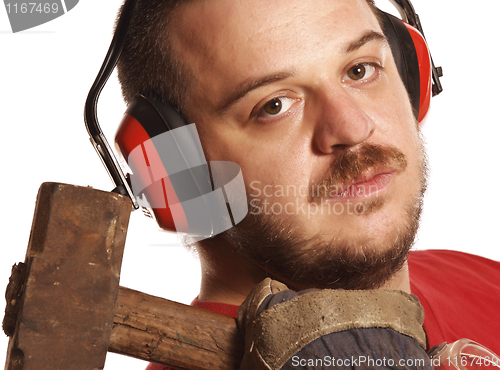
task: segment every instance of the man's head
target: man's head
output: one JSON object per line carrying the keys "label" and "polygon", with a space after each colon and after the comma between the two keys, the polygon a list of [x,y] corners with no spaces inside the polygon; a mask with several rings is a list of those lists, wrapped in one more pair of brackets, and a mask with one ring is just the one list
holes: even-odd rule
{"label": "man's head", "polygon": [[[372,6],[364,0],[276,1],[191,0],[156,7],[172,7],[167,23],[163,17],[165,32],[147,45],[129,43],[120,66],[121,83],[147,78],[139,76],[157,70],[145,88],[135,90],[174,102],[191,122],[195,122],[208,160],[226,160],[241,165],[250,203],[250,213],[242,224],[215,238],[217,243],[229,245],[271,275],[297,286],[360,288],[378,287],[404,264],[417,228],[425,182],[425,158],[409,99]],[[137,71],[134,77],[124,66],[134,48],[142,48],[152,54],[159,65],[144,60],[144,71]],[[172,93],[163,84],[169,67],[175,70]],[[132,28],[130,32],[148,32],[150,27],[147,21],[143,29]],[[149,19],[159,18],[152,4]],[[123,87],[127,100],[134,88]],[[157,56],[165,52],[175,56],[169,59]]]}

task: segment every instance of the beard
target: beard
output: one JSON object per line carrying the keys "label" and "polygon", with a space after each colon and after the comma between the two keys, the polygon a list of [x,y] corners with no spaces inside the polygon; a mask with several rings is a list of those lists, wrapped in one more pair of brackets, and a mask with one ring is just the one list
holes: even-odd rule
{"label": "beard", "polygon": [[[273,278],[300,289],[310,288],[362,290],[379,288],[401,269],[408,257],[418,229],[427,177],[427,162],[423,144],[421,147],[422,159],[419,165],[420,187],[418,194],[410,199],[403,206],[403,216],[399,224],[387,232],[389,242],[383,244],[368,240],[364,241],[346,237],[335,236],[327,240],[319,235],[304,237],[290,218],[264,213],[249,213],[241,223],[212,239],[224,238],[231,243],[236,251],[247,258]],[[383,146],[365,145],[355,151],[348,149],[338,155],[331,165],[327,174],[316,183],[320,185],[317,189],[334,189],[337,194],[343,185],[358,178],[365,171],[376,166],[390,166],[403,172],[407,165],[404,154],[392,146]],[[364,213],[354,217],[365,217],[383,207],[384,199],[375,199],[363,204]],[[307,200],[309,204],[328,198],[328,191],[315,191],[311,186]],[[249,203],[255,206],[255,198]],[[258,204],[262,199],[256,199]]]}

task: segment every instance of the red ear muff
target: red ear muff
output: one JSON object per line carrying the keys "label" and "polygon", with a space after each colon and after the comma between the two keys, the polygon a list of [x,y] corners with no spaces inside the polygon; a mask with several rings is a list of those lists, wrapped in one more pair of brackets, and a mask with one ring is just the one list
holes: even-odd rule
{"label": "red ear muff", "polygon": [[195,125],[186,123],[177,111],[170,106],[139,95],[130,103],[115,137],[118,150],[130,169],[129,182],[134,196],[142,206],[151,209],[160,227],[166,230],[187,234],[195,240],[201,240],[227,230],[242,220],[248,212],[244,182],[240,168],[236,163],[221,161],[211,161],[209,167],[204,155]]}
{"label": "red ear muff", "polygon": [[430,101],[432,94],[432,72],[430,54],[425,40],[420,32],[409,24],[405,23],[413,42],[417,56],[419,68],[420,91],[419,110],[418,121],[421,122],[425,117],[429,109]]}
{"label": "red ear muff", "polygon": [[[179,202],[168,176],[157,181],[152,181],[152,172],[161,173],[165,170],[157,152],[154,147],[149,147],[147,153],[145,148],[144,143],[149,142],[151,138],[148,133],[137,119],[128,112],[126,112],[116,134],[115,142],[119,152],[134,174],[135,189],[142,188],[143,192],[151,206],[157,222],[162,229],[173,231],[177,230],[172,211],[169,206],[169,202],[177,203]],[[182,209],[177,211],[177,219],[182,221],[178,228],[181,230],[187,230],[187,221],[184,213]]]}
{"label": "red ear muff", "polygon": [[397,18],[387,13],[379,11],[384,33],[388,40],[399,73],[409,95],[416,119],[421,123],[429,109],[430,98],[432,94],[432,72],[430,55],[425,40],[418,30]]}
{"label": "red ear muff", "polygon": [[179,114],[173,108],[138,95],[129,105],[115,137],[115,142],[120,153],[127,163],[131,170],[130,181],[134,194],[140,199],[146,197],[146,207],[151,208],[160,227],[166,230],[201,235],[210,235],[212,230],[193,230],[193,225],[188,223],[188,219],[194,219],[188,215],[189,211],[182,206],[182,202],[194,198],[199,197],[212,191],[211,181],[207,165],[197,135],[189,130],[191,125],[187,125]]}

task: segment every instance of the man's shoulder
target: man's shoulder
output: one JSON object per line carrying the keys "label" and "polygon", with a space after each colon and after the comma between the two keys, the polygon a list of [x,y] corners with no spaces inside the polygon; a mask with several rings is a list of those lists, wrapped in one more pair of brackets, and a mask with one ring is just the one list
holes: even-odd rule
{"label": "man's shoulder", "polygon": [[447,250],[425,250],[411,252],[409,262],[410,281],[412,293],[418,297],[425,310],[425,319],[424,326],[431,347],[444,341],[451,342],[461,338],[468,338],[490,347],[496,352],[500,352],[500,342],[497,338],[497,334],[500,330],[500,325],[493,319],[497,314],[496,310],[500,303],[500,262],[467,253]]}
{"label": "man's shoulder", "polygon": [[500,272],[500,262],[483,257],[467,253],[449,250],[421,250],[419,251],[412,251],[408,260],[410,276],[410,280],[415,284],[432,282],[433,285],[443,283],[451,283],[456,284],[460,282],[467,283],[475,280],[479,280],[483,283],[491,283],[498,287]]}
{"label": "man's shoulder", "polygon": [[476,255],[471,254],[463,252],[453,250],[435,249],[431,249],[427,250],[414,250],[410,252],[410,257],[409,259],[410,263],[431,261],[434,267],[437,263],[445,263],[454,262],[469,263],[471,262],[489,265],[496,267],[500,266],[500,262]]}
{"label": "man's shoulder", "polygon": [[496,299],[500,300],[500,266],[500,262],[472,254],[449,250],[423,250],[419,251],[412,251],[408,260],[411,287],[413,292],[418,295],[421,300],[434,295],[441,300],[456,298],[467,293],[469,300],[474,296],[490,297],[495,293]]}

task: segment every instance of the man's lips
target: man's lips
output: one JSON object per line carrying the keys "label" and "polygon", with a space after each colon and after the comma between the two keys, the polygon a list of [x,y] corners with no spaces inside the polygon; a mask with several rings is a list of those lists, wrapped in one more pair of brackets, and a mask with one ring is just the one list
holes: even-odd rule
{"label": "man's lips", "polygon": [[394,169],[382,169],[384,170],[369,171],[361,176],[361,177],[350,182],[343,184],[337,186],[336,191],[329,192],[327,200],[336,200],[359,199],[369,197],[374,195],[386,188],[391,182],[394,177],[398,172]]}

